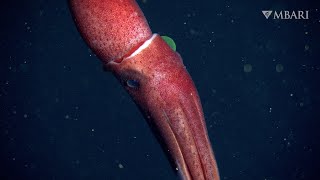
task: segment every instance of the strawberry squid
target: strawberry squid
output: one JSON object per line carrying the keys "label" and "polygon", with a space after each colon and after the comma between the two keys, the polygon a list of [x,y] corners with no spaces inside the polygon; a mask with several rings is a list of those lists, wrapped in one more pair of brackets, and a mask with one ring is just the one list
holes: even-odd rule
{"label": "strawberry squid", "polygon": [[194,84],[183,63],[180,55],[171,48],[161,36],[152,33],[142,11],[141,10],[135,0],[70,0],[70,6],[75,23],[82,36],[85,41],[93,51],[101,60],[105,69],[112,72],[131,96],[143,114],[148,123],[161,140],[164,150],[168,154],[171,161],[183,180],[219,180],[219,175],[217,166],[211,146],[206,127],[202,108],[199,96]]}

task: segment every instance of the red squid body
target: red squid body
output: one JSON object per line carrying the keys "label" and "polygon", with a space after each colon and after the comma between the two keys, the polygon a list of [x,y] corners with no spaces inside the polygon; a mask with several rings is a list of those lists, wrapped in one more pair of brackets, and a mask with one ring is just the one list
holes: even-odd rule
{"label": "red squid body", "polygon": [[139,107],[148,122],[161,139],[164,149],[169,154],[183,180],[219,180],[218,170],[208,136],[200,100],[196,89],[192,80],[185,67],[179,54],[173,51],[159,35],[152,33],[144,16],[137,3],[133,0],[70,0],[70,4],[74,18],[80,32],[87,43],[102,61],[107,70],[111,71],[117,78],[128,92]]}

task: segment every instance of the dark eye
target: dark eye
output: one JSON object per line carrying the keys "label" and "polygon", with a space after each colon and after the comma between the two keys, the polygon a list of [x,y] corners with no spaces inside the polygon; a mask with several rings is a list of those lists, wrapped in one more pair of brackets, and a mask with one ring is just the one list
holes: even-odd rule
{"label": "dark eye", "polygon": [[127,86],[131,88],[139,88],[140,85],[138,81],[136,80],[127,80]]}

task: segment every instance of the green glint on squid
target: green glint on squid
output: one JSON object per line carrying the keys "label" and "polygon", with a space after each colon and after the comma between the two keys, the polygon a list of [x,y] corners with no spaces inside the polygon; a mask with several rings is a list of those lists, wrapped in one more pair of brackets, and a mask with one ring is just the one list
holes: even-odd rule
{"label": "green glint on squid", "polygon": [[173,51],[176,51],[176,45],[173,39],[167,36],[161,36],[164,41],[170,46]]}

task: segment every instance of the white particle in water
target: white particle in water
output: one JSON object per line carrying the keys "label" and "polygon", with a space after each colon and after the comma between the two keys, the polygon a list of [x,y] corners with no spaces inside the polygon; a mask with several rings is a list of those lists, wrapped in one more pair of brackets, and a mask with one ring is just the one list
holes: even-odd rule
{"label": "white particle in water", "polygon": [[122,169],[125,167],[120,163],[119,162],[118,166],[121,170]]}
{"label": "white particle in water", "polygon": [[252,71],[252,65],[250,64],[245,64],[243,67],[244,72],[248,73]]}
{"label": "white particle in water", "polygon": [[276,67],[276,71],[280,73],[281,72],[282,72],[284,68],[282,64],[277,64]]}

